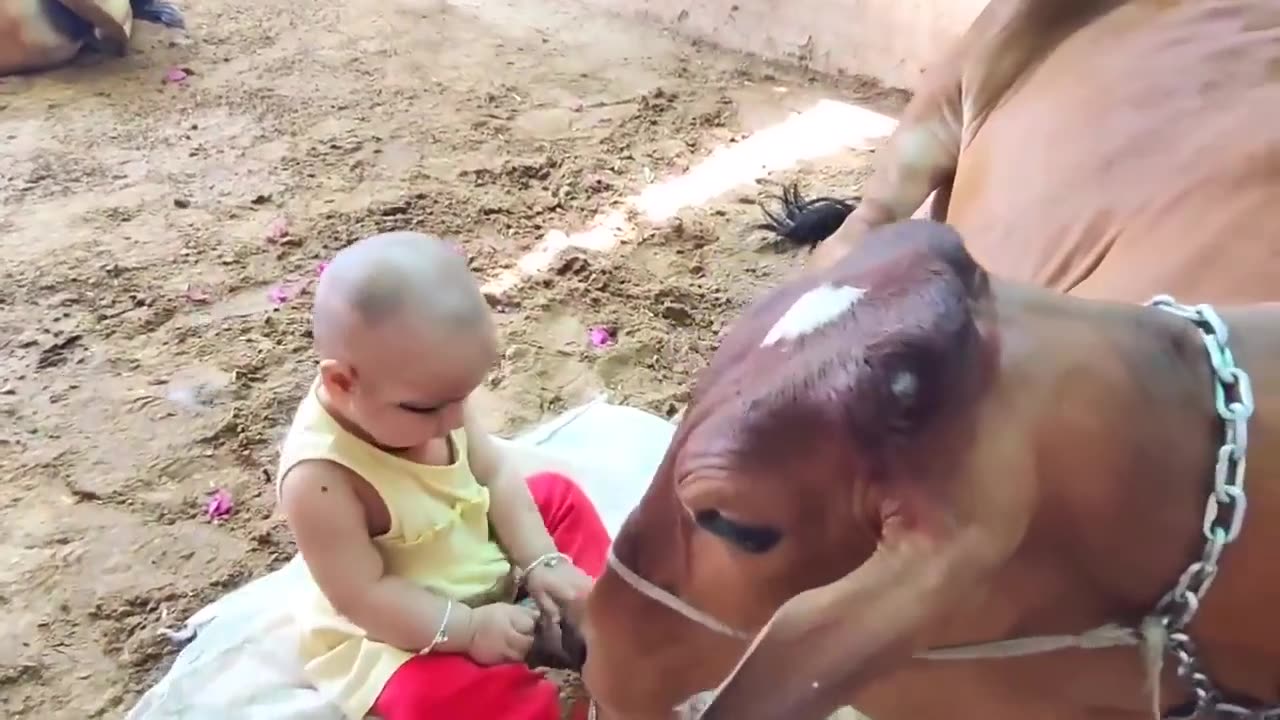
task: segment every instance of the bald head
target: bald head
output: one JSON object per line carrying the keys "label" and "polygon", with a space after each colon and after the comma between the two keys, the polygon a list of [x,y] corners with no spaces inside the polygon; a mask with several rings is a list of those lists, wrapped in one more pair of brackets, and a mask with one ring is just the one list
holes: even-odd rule
{"label": "bald head", "polygon": [[489,322],[489,309],[463,257],[448,243],[438,238],[414,232],[392,232],[372,236],[350,245],[335,256],[322,274],[316,290],[313,311],[313,331],[316,348],[322,357],[346,358],[354,347],[365,344],[389,330],[395,335],[482,328]]}

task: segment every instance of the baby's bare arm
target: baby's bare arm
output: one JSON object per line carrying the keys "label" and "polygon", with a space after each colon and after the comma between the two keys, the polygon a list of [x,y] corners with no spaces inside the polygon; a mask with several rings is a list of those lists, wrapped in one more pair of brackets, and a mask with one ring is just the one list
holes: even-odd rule
{"label": "baby's bare arm", "polygon": [[473,407],[469,404],[464,409],[470,466],[477,480],[490,490],[490,520],[499,541],[517,567],[523,570],[541,556],[556,552],[556,546],[547,529],[526,482],[523,468],[509,448],[500,446],[480,423]]}
{"label": "baby's bare arm", "polygon": [[[440,628],[447,601],[405,580],[388,574],[381,556],[371,538],[365,507],[353,486],[362,480],[345,467],[326,461],[307,461],[292,468],[281,487],[281,506],[305,563],[322,592],[337,611],[366,632],[372,638],[414,653],[430,645]],[[471,639],[471,609],[455,602],[448,616],[447,641],[434,649],[449,652],[467,652]]]}

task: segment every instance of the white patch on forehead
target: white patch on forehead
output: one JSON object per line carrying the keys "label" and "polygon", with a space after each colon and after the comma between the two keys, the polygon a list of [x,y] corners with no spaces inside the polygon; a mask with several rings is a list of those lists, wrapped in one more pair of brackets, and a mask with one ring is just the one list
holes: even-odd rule
{"label": "white patch on forehead", "polygon": [[825,283],[806,292],[788,309],[769,331],[762,342],[761,347],[771,346],[781,341],[789,341],[805,336],[834,321],[847,312],[866,295],[865,289],[850,286]]}

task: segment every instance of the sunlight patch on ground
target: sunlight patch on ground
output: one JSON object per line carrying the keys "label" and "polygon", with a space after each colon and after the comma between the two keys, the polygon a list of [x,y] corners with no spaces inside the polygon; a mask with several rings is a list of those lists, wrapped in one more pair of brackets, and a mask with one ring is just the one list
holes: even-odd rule
{"label": "sunlight patch on ground", "polygon": [[511,267],[484,283],[484,292],[496,296],[503,295],[531,276],[549,268],[561,252],[570,247],[599,252],[609,251],[636,228],[633,217],[651,223],[660,223],[673,217],[683,209],[701,205],[736,188],[805,161],[833,155],[843,151],[870,148],[875,141],[888,136],[898,124],[893,118],[844,102],[824,99],[806,111],[794,113],[783,122],[756,132],[739,142],[717,148],[710,156],[681,175],[651,183],[638,194],[625,199],[620,207],[599,215],[588,229],[571,235],[561,230],[553,230]]}

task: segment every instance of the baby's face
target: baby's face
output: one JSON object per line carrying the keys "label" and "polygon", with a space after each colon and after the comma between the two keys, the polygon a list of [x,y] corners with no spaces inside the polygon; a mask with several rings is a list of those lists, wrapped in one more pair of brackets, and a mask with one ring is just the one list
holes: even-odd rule
{"label": "baby's face", "polygon": [[362,353],[367,357],[363,367],[356,367],[350,391],[342,401],[346,414],[380,445],[389,449],[410,449],[445,435],[463,426],[463,402],[484,380],[497,358],[496,341],[490,328],[438,339],[434,342],[421,344],[393,343],[379,352]]}

